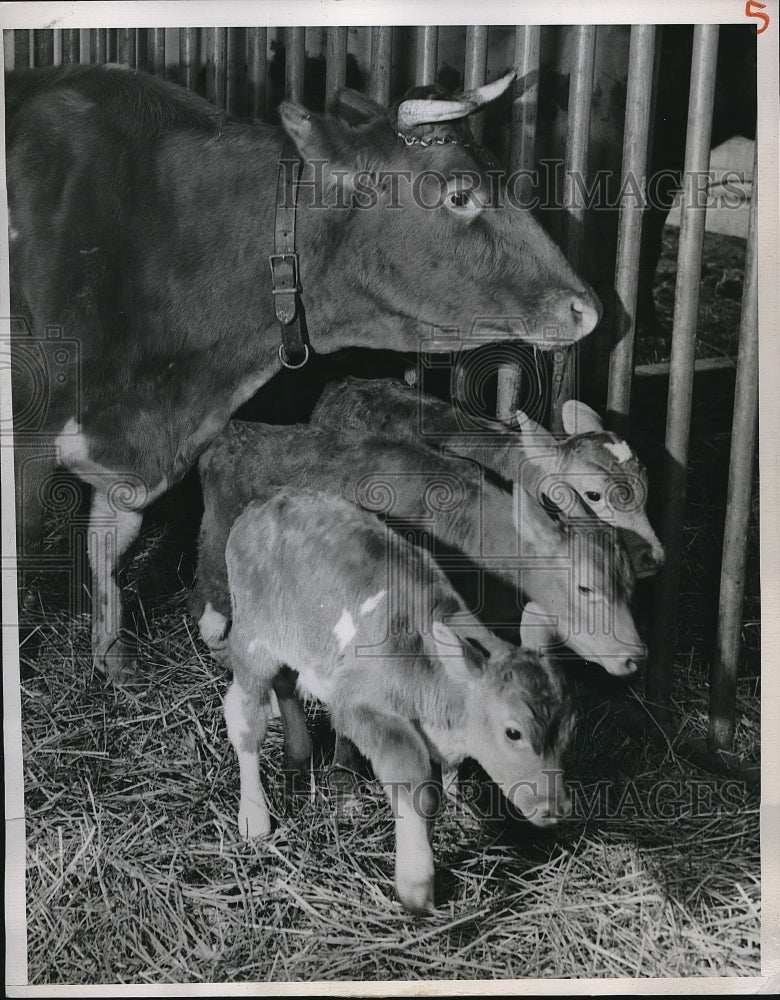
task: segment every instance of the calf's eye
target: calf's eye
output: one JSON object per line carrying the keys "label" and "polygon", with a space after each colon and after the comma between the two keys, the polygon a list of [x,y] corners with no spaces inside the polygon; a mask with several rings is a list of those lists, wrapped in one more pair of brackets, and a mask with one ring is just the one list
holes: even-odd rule
{"label": "calf's eye", "polygon": [[518,741],[522,740],[522,733],[518,729],[511,727],[506,727],[505,734],[508,739],[512,741]]}
{"label": "calf's eye", "polygon": [[599,502],[602,498],[602,494],[596,491],[586,491],[586,498],[591,501],[595,502]]}

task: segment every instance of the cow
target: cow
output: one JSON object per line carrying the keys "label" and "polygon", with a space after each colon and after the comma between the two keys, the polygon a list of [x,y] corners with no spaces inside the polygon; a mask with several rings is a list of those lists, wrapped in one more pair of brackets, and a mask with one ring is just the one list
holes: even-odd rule
{"label": "cow", "polygon": [[568,399],[561,408],[566,439],[558,440],[524,412],[516,410],[514,426],[468,412],[468,404],[459,407],[410,387],[405,381],[386,379],[360,379],[349,376],[327,385],[311,413],[312,425],[346,427],[357,433],[379,434],[397,440],[409,439],[470,458],[509,481],[522,477],[524,487],[535,497],[549,504],[557,498],[555,509],[564,516],[582,518],[587,511],[614,525],[628,549],[637,578],[654,574],[664,562],[664,550],[646,515],[645,505],[648,489],[647,472],[627,442],[605,429],[598,414],[587,405]]}
{"label": "cow", "polygon": [[323,490],[422,535],[443,569],[458,576],[464,588],[477,579],[478,592],[472,599],[472,610],[488,626],[516,636],[521,614],[518,594],[542,607],[552,621],[528,622],[528,630],[552,628],[557,634],[556,649],[565,644],[580,657],[600,664],[610,674],[624,678],[636,673],[645,653],[629,608],[634,579],[628,558],[612,537],[613,528],[592,517],[569,523],[556,523],[518,483],[512,493],[484,479],[480,466],[461,457],[440,455],[412,441],[394,441],[348,430],[300,425],[278,426],[232,420],[203,453],[199,461],[204,503],[198,550],[198,578],[190,607],[206,645],[217,650],[223,642],[229,621],[230,607],[224,550],[233,522],[250,501],[268,499],[285,486]]}
{"label": "cow", "polygon": [[[40,536],[46,486],[56,465],[66,468],[93,489],[88,549],[93,578],[92,646],[95,665],[116,682],[133,679],[135,663],[121,636],[121,595],[115,578],[119,561],[139,534],[144,509],[183,477],[236,409],[282,368],[301,364],[309,350],[328,354],[346,345],[448,351],[483,340],[524,340],[540,345],[579,340],[599,323],[600,304],[531,214],[485,194],[491,182],[471,145],[465,118],[506,89],[512,76],[454,99],[402,101],[392,112],[347,91],[326,119],[290,101],[279,106],[280,127],[235,121],[189,92],[143,73],[106,65],[15,71],[6,77],[6,136],[12,307],[23,328],[20,344],[44,344],[54,328],[71,347],[56,377],[45,368],[37,382],[21,364],[13,368],[18,524],[23,527],[22,558]],[[22,419],[42,381],[47,401],[32,432]]]}
{"label": "cow", "polygon": [[561,758],[573,731],[574,716],[562,674],[532,651],[503,642],[474,620],[437,564],[423,551],[344,499],[321,491],[286,488],[265,501],[250,502],[231,527],[225,554],[232,609],[232,627],[223,656],[234,677],[223,703],[227,729],[238,758],[240,777],[239,829],[246,837],[268,835],[272,826],[259,772],[258,752],[264,738],[273,682],[280,669],[294,669],[297,692],[326,704],[336,730],[353,741],[371,763],[388,796],[395,819],[396,843],[395,883],[399,898],[408,911],[422,915],[433,909],[434,864],[430,841],[440,790],[430,763],[451,768],[468,756],[478,760],[510,801],[537,827],[554,827],[572,808],[562,779]]}

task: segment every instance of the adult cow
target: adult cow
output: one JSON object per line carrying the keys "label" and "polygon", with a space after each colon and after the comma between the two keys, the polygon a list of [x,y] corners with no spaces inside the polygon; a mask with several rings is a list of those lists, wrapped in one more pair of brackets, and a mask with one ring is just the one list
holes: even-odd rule
{"label": "adult cow", "polygon": [[[349,118],[323,119],[290,102],[279,107],[282,128],[234,122],[192,94],[143,74],[109,66],[18,72],[7,77],[7,161],[13,308],[40,343],[53,325],[75,347],[48,388],[47,405],[33,444],[17,427],[17,510],[27,536],[40,530],[43,486],[57,461],[94,488],[89,531],[89,559],[93,574],[93,652],[97,666],[118,681],[132,673],[132,660],[120,639],[121,597],[115,578],[118,560],[138,535],[144,508],[179,480],[239,406],[280,368],[279,316],[321,353],[351,345],[450,350],[463,345],[476,326],[486,340],[522,339],[544,345],[557,338],[577,340],[593,330],[601,314],[597,299],[530,215],[506,205],[488,208],[472,189],[489,186],[462,119],[502,91],[511,78],[452,100],[409,99],[392,114],[356,94],[344,96]],[[13,388],[16,413],[25,412],[31,387],[20,377]],[[289,156],[302,162],[295,219]],[[295,274],[289,255],[295,226],[301,263]],[[275,247],[288,255],[275,260],[275,296],[268,264]],[[429,341],[438,326],[450,329],[435,345]]]}

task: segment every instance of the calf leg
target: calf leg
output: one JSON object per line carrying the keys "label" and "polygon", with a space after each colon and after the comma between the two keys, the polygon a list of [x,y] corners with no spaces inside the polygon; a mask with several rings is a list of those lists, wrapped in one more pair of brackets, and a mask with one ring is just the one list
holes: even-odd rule
{"label": "calf leg", "polygon": [[246,837],[265,836],[271,832],[271,819],[260,778],[258,752],[265,734],[270,707],[269,700],[269,691],[261,692],[257,686],[250,683],[245,687],[240,672],[229,688],[224,701],[224,713],[229,737],[238,757],[240,780],[240,800],[238,816],[239,831]]}
{"label": "calf leg", "polygon": [[98,670],[104,670],[112,681],[119,683],[132,682],[138,678],[133,652],[120,640],[120,632],[123,622],[122,596],[116,577],[120,559],[139,535],[143,516],[140,511],[118,508],[108,501],[105,493],[95,489],[91,506],[88,539],[88,555],[93,578],[92,645],[94,663]]}
{"label": "calf leg", "polygon": [[273,689],[277,697],[284,735],[284,770],[288,772],[308,773],[313,749],[303,709],[295,691],[297,674],[285,665],[277,674],[273,682]]}
{"label": "calf leg", "polygon": [[345,731],[370,761],[388,796],[395,819],[396,841],[396,858],[395,877],[397,894],[406,908],[413,913],[424,914],[433,910],[434,861],[429,839],[429,828],[438,805],[428,752],[421,737],[408,721],[376,711],[366,706],[333,715],[337,727]]}

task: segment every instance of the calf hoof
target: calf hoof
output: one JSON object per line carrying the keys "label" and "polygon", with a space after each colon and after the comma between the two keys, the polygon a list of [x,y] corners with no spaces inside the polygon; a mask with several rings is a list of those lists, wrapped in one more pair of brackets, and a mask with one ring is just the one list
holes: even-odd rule
{"label": "calf hoof", "polygon": [[118,639],[104,652],[96,651],[94,655],[94,664],[96,669],[105,674],[110,682],[117,687],[132,688],[144,685],[145,681],[139,666],[136,649],[134,645]]}
{"label": "calf hoof", "polygon": [[435,912],[433,886],[433,877],[417,881],[411,881],[398,879],[396,883],[396,889],[399,897],[406,910],[416,915],[423,916],[430,915]]}
{"label": "calf hoof", "polygon": [[271,819],[267,809],[262,808],[258,803],[250,803],[249,805],[241,808],[238,815],[238,825],[240,834],[245,838],[266,837],[271,833]]}

